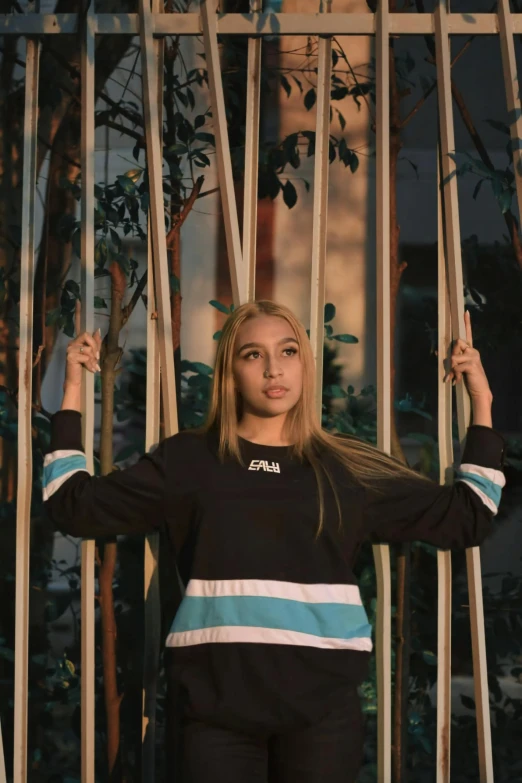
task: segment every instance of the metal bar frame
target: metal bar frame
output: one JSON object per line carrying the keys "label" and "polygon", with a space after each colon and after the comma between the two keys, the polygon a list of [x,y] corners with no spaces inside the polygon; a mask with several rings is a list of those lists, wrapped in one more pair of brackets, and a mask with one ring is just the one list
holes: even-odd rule
{"label": "metal bar frame", "polygon": [[40,50],[41,46],[38,40],[27,39],[24,117],[22,214],[22,241],[20,255],[20,320],[19,343],[18,410],[18,461],[16,529],[15,665],[14,682],[15,701],[14,714],[14,779],[19,783],[25,783],[27,778],[28,709],[29,615],[29,583],[32,481],[32,394],[35,224],[36,172],[38,112],[38,85]]}
{"label": "metal bar frame", "polygon": [[[289,35],[376,35],[378,23],[378,13],[333,13],[328,15],[308,13],[216,14],[216,29],[218,34],[258,36]],[[75,34],[78,29],[78,13],[65,14],[34,14],[22,15],[0,14],[0,35],[46,35]],[[500,29],[499,15],[494,13],[447,13],[447,27],[450,35],[496,35]],[[203,18],[197,13],[185,13],[165,14],[156,13],[151,15],[151,32],[155,35],[203,35]],[[414,14],[389,13],[389,32],[394,35],[423,35],[435,33],[435,13]],[[95,14],[95,34],[140,34],[139,14],[134,13],[122,14]],[[511,20],[514,35],[522,33],[522,13],[512,13]]]}
{"label": "metal bar frame", "polygon": [[[390,188],[389,181],[390,159],[389,49],[390,17],[388,0],[381,0],[377,14],[377,26],[375,48],[376,74],[376,201],[377,245],[376,249],[377,271],[377,299],[376,303],[377,331],[377,447],[387,453],[391,453],[391,406],[390,389],[391,385],[390,284]],[[373,545],[373,551],[376,571],[378,608],[376,627],[376,640],[378,712],[378,764],[377,777],[378,783],[388,783],[391,779],[392,713],[391,662],[391,609],[392,602],[391,583],[390,551],[387,545]]]}
{"label": "metal bar frame", "polygon": [[[435,35],[441,154],[445,241],[448,264],[448,283],[450,299],[451,320],[454,337],[465,339],[462,265],[456,169],[455,162],[449,155],[455,151],[454,128],[451,83],[451,59],[447,9],[445,0],[440,0],[435,14],[436,30]],[[480,783],[493,783],[493,769],[488,685],[480,559],[480,551],[477,546],[466,550],[466,555],[472,642],[472,649],[477,725]],[[463,383],[456,386],[457,413],[459,437],[462,447],[465,440],[470,414],[470,401]]]}
{"label": "metal bar frame", "polygon": [[[82,104],[81,127],[81,188],[81,278],[82,304],[80,316],[80,330],[92,334],[94,330],[94,307],[95,237],[94,215],[95,211],[94,187],[95,169],[95,24],[93,11],[89,9],[85,21],[81,52],[81,90]],[[82,783],[94,783],[95,777],[95,557],[95,540],[83,540],[81,544],[81,659],[82,667],[81,690],[81,761]],[[94,374],[84,372],[82,386],[82,433],[87,462],[87,468],[92,475],[94,471],[93,455],[95,410],[94,403]]]}
{"label": "metal bar frame", "polygon": [[[82,255],[81,274],[82,294],[81,329],[94,331],[94,59],[96,34],[141,34],[144,114],[151,201],[149,224],[146,449],[159,438],[160,394],[164,410],[166,435],[173,435],[178,430],[162,183],[161,110],[162,38],[167,35],[204,36],[215,132],[218,169],[234,304],[254,300],[255,280],[261,53],[263,35],[319,35],[319,52],[311,296],[311,340],[316,361],[317,403],[320,417],[324,318],[329,127],[329,85],[331,69],[331,35],[375,35],[377,87],[377,324],[378,448],[391,452],[390,336],[389,96],[389,40],[392,35],[435,34],[440,121],[439,266],[439,357],[443,357],[452,336],[464,336],[460,236],[455,165],[448,153],[454,151],[450,53],[450,35],[500,35],[519,209],[522,219],[522,121],[513,36],[522,33],[522,14],[511,13],[508,0],[500,0],[498,14],[451,14],[443,1],[434,13],[413,15],[390,13],[385,1],[376,13],[262,14],[260,0],[251,0],[251,14],[216,14],[216,0],[204,0],[200,13],[163,14],[159,0],[140,0],[138,14],[87,14],[81,54],[82,88]],[[27,776],[27,698],[29,526],[31,453],[30,420],[32,349],[32,277],[34,246],[34,202],[39,42],[28,37],[24,155],[24,192],[20,333],[19,475],[26,479],[18,485],[15,707],[15,780],[25,783]],[[218,35],[249,35],[247,86],[247,121],[242,245],[233,179],[218,44]],[[391,778],[391,587],[389,547],[374,546],[378,596],[377,644],[378,714],[378,781],[388,783]],[[492,783],[493,775],[479,549],[466,551],[469,589],[481,783]],[[82,542],[82,782],[94,783],[94,541]],[[439,583],[438,649],[437,783],[449,782],[450,734],[451,556],[440,551],[437,558]],[[145,540],[145,590],[147,639],[143,695],[143,774],[150,777],[154,764],[154,704],[156,684],[153,668],[159,652],[159,603],[157,565],[157,536]],[[0,34],[34,36],[77,33],[79,14],[0,14]],[[439,388],[439,447],[441,458],[441,482],[447,481],[453,459],[451,439],[451,388]],[[94,377],[86,373],[82,390],[83,436],[89,472],[93,473]],[[462,385],[456,391],[460,442],[465,440],[471,405]]]}
{"label": "metal bar frame", "polygon": [[[451,625],[452,567],[451,552],[438,550],[437,555],[438,596],[437,647],[437,717],[436,734],[437,738],[436,783],[450,783],[451,711]],[[438,362],[439,380],[438,411],[439,479],[441,484],[451,483],[452,478],[449,474],[453,463],[452,424],[452,388],[443,382],[445,371],[444,364],[440,359],[446,355],[447,347],[451,342],[451,320],[447,282],[447,262],[444,232],[442,193],[442,163],[439,143],[437,151],[438,191],[437,195],[438,219]]]}
{"label": "metal bar frame", "polygon": [[243,260],[229,142],[217,34],[216,0],[202,0],[201,14],[211,103],[213,110],[213,115],[218,173],[218,182],[220,191],[230,271],[233,300],[236,306],[248,301],[247,276]]}
{"label": "metal bar frame", "polygon": [[0,723],[0,783],[7,783],[7,776],[6,771],[4,750],[2,732],[1,721]]}
{"label": "metal bar frame", "polygon": [[[327,218],[329,171],[330,119],[330,101],[332,62],[332,37],[319,37],[318,49],[315,152],[314,161],[314,191],[313,214],[311,268],[310,340],[315,363],[316,412],[319,425],[322,420],[323,352],[324,338],[324,318],[327,234]],[[331,9],[331,0],[327,5],[327,14]]]}
{"label": "metal bar frame", "polygon": [[[155,776],[156,744],[156,708],[158,669],[160,657],[161,637],[161,614],[159,572],[158,568],[159,556],[159,534],[155,533],[145,537],[144,548],[144,628],[145,632],[142,715],[142,752],[141,756],[142,780],[153,780]],[[147,336],[146,411],[145,449],[148,451],[159,442],[160,432],[161,377],[160,372],[158,322],[156,315],[156,304],[153,253],[151,231],[147,232]],[[156,63],[156,97],[160,135],[160,144],[162,144],[163,116],[163,73],[164,43],[162,39],[156,37],[153,44]],[[161,0],[152,0],[152,13],[160,13],[162,6]],[[149,229],[151,219],[149,214]]]}
{"label": "metal bar frame", "polygon": [[[260,118],[261,67],[262,43],[261,37],[249,38],[248,45],[246,113],[245,148],[245,165],[243,207],[243,232],[242,253],[246,279],[246,301],[253,301],[255,297],[256,248],[257,232],[257,206]],[[261,9],[261,0],[251,0],[251,10],[258,14]]]}
{"label": "metal bar frame", "polygon": [[160,131],[159,114],[157,103],[158,65],[154,49],[151,6],[149,0],[139,0],[142,75],[147,163],[150,188],[150,215],[149,230],[152,236],[152,253],[154,265],[160,339],[159,346],[162,380],[161,389],[166,436],[170,436],[178,431],[176,394],[173,347],[170,313],[168,262],[165,229],[162,173],[163,165]]}

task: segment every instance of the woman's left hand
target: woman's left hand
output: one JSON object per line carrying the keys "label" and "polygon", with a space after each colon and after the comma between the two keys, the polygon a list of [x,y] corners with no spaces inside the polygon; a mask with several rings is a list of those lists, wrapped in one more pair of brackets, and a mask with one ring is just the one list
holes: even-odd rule
{"label": "woman's left hand", "polygon": [[459,338],[454,342],[450,362],[451,368],[444,378],[444,382],[454,379],[454,385],[464,378],[470,397],[475,398],[491,397],[491,391],[487,377],[483,368],[479,351],[473,348],[471,320],[469,311],[465,311],[465,317],[466,341]]}

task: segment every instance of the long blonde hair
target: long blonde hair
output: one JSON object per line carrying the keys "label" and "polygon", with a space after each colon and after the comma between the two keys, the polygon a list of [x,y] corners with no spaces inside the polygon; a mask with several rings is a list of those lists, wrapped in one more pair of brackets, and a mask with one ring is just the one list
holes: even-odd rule
{"label": "long blonde hair", "polygon": [[320,535],[324,525],[324,475],[332,488],[341,524],[342,518],[339,500],[331,473],[321,456],[326,451],[339,461],[359,485],[366,486],[374,479],[408,476],[420,479],[425,478],[370,444],[351,436],[339,437],[322,429],[317,416],[315,401],[315,382],[314,361],[310,342],[304,327],[288,308],[268,300],[261,300],[242,305],[232,312],[225,323],[218,343],[211,397],[207,418],[202,431],[217,429],[219,436],[219,456],[222,461],[229,456],[243,464],[240,451],[237,431],[241,413],[241,399],[235,388],[232,368],[236,338],[241,325],[247,320],[263,315],[277,316],[285,319],[292,328],[297,338],[301,360],[303,377],[302,394],[297,404],[288,412],[285,422],[285,434],[292,444],[290,454],[301,460],[308,460],[313,467],[317,481],[319,500],[319,522],[316,538]]}

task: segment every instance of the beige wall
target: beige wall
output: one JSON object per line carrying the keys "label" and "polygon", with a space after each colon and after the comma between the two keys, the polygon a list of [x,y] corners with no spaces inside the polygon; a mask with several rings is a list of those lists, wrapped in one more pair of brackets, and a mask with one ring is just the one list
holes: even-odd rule
{"label": "beige wall", "polygon": [[[336,333],[356,334],[360,342],[356,345],[337,343],[339,360],[346,383],[352,383],[357,390],[374,379],[373,360],[373,329],[367,330],[368,312],[373,310],[365,292],[369,277],[373,281],[374,250],[367,237],[374,235],[372,220],[374,209],[367,204],[373,195],[369,192],[368,169],[369,113],[365,103],[359,111],[352,97],[333,104],[341,111],[347,122],[343,133],[335,111],[330,133],[340,139],[344,134],[348,148],[358,150],[360,165],[355,175],[338,160],[329,166],[329,202],[327,247],[326,299],[336,305],[337,313],[334,325]],[[279,196],[277,200],[275,235],[275,298],[294,308],[308,327],[310,315],[310,279],[312,234],[314,157],[303,159],[302,167],[294,171],[289,167],[289,178],[306,178],[312,184],[308,194],[302,182],[295,182],[299,197],[297,205],[290,211]],[[281,115],[281,138],[300,129],[315,130],[316,112],[305,109],[302,95],[294,88],[290,97],[281,89],[280,107]],[[358,36],[338,39],[355,71],[369,63],[371,42],[368,37]],[[312,12],[317,10],[317,3],[310,0],[284,0],[282,12]],[[365,0],[345,0],[335,5],[336,12],[349,11],[364,12],[368,10]],[[282,48],[287,51],[301,47],[307,42],[305,37],[282,38]],[[282,54],[282,66],[295,67],[298,61],[295,55]],[[347,67],[339,61],[337,68],[341,70]]]}

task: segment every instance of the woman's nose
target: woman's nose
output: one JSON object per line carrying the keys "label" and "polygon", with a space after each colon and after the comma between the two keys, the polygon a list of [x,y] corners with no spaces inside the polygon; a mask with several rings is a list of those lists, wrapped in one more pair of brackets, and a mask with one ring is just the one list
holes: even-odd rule
{"label": "woman's nose", "polygon": [[265,369],[265,375],[268,377],[275,377],[280,374],[281,374],[281,369],[275,363],[271,362],[269,363],[268,363]]}

